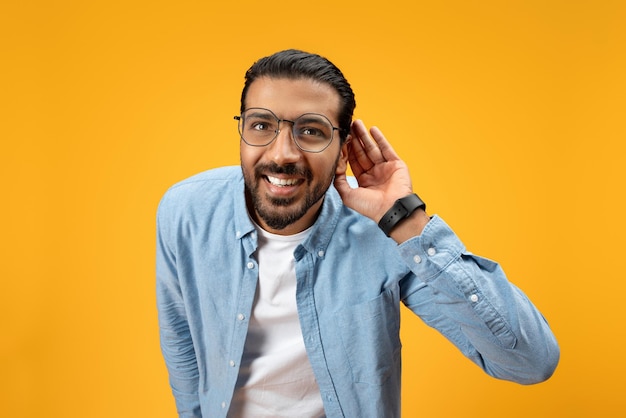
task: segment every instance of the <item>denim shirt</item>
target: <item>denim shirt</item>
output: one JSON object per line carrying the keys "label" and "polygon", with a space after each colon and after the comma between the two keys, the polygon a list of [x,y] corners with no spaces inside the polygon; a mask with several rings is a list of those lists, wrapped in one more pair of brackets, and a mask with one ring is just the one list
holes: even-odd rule
{"label": "denim shirt", "polygon": [[[542,382],[553,373],[559,358],[559,347],[544,318],[521,291],[508,281],[497,263],[468,253],[451,229],[437,216],[433,216],[420,235],[400,245],[384,235],[373,221],[344,206],[336,190],[331,185],[309,237],[294,251],[297,282],[297,306],[305,347],[319,387],[327,417],[400,417],[401,347],[399,335],[401,302],[428,324],[438,330],[490,376],[526,384]],[[183,417],[223,417],[227,415],[237,379],[258,278],[258,265],[255,256],[258,236],[246,210],[242,172],[239,167],[226,167],[198,174],[171,187],[160,202],[157,217],[157,301],[162,349],[179,415]]]}

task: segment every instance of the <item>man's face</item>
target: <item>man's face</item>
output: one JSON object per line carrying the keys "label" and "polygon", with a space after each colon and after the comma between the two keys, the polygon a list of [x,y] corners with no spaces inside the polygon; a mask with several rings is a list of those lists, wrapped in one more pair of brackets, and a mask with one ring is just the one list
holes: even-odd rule
{"label": "man's face", "polygon": [[[246,197],[249,211],[259,225],[270,232],[287,235],[299,232],[312,225],[322,204],[324,194],[332,182],[339,160],[345,162],[347,153],[341,151],[339,132],[335,132],[332,142],[325,150],[319,153],[304,152],[294,143],[290,122],[280,122],[280,132],[271,144],[264,147],[256,147],[248,145],[242,140],[240,144],[240,154],[246,190]],[[331,86],[308,79],[292,79],[261,77],[253,82],[250,86],[245,99],[245,108],[262,108],[269,109],[280,119],[294,120],[305,113],[317,113],[326,116],[334,126],[338,126],[338,117],[340,105],[339,95]]]}

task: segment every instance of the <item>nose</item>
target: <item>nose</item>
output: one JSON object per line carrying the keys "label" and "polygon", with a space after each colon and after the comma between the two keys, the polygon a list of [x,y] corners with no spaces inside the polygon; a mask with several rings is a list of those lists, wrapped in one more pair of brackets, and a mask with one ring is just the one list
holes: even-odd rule
{"label": "nose", "polygon": [[281,165],[298,162],[302,155],[301,151],[295,143],[293,136],[292,127],[288,121],[283,121],[281,122],[277,136],[270,145],[268,151],[270,153],[270,157],[276,164]]}

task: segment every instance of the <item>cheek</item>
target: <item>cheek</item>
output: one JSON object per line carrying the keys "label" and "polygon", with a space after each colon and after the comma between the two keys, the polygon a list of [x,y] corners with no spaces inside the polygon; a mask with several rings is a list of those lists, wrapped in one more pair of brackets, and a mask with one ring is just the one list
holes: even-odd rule
{"label": "cheek", "polygon": [[254,167],[261,157],[262,153],[259,149],[254,149],[248,146],[242,145],[240,152],[240,157],[241,165],[248,168],[250,171]]}
{"label": "cheek", "polygon": [[310,161],[310,166],[313,171],[318,179],[325,182],[330,178],[331,178],[335,175],[336,167],[338,160],[336,154],[328,154],[330,155],[325,155],[323,159],[316,160],[314,161]]}

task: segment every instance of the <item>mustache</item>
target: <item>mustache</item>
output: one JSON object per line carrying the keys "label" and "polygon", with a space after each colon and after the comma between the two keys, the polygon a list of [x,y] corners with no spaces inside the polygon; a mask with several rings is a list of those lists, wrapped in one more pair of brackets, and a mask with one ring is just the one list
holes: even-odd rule
{"label": "mustache", "polygon": [[290,164],[281,166],[273,162],[269,162],[271,163],[260,164],[255,167],[255,174],[258,179],[266,174],[275,174],[294,175],[298,176],[303,177],[308,181],[306,182],[311,182],[313,178],[313,174],[309,168],[296,165],[297,164]]}

